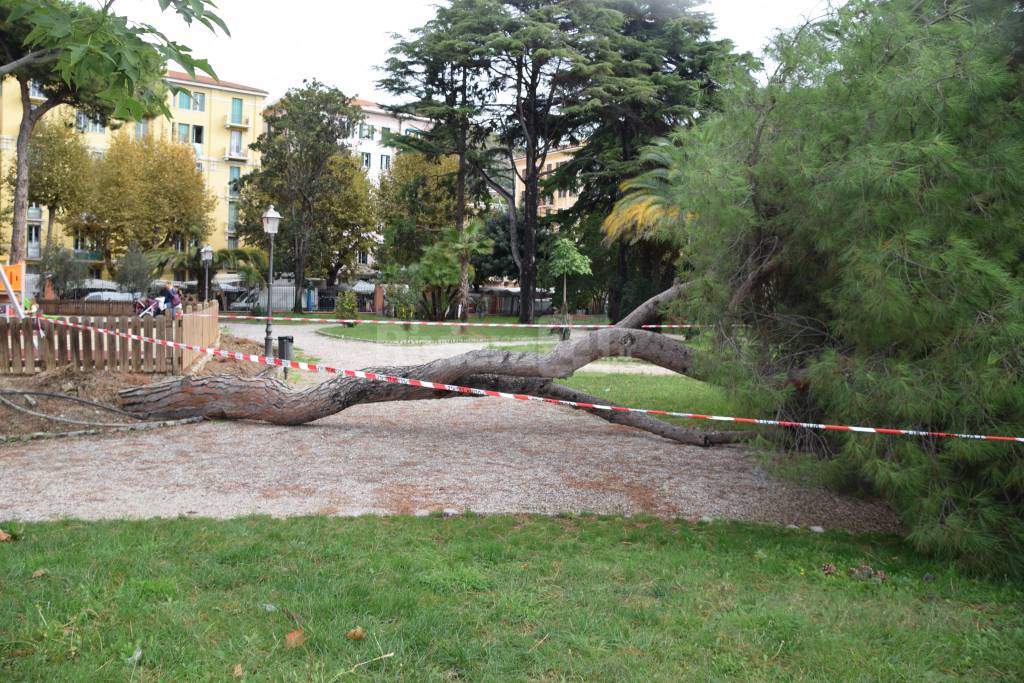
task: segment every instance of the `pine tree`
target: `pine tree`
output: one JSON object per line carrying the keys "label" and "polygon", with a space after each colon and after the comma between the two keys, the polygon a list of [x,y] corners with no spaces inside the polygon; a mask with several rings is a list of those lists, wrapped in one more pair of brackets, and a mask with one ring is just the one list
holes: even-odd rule
{"label": "pine tree", "polygon": [[[634,230],[681,245],[686,257],[683,276],[695,281],[681,313],[714,326],[724,338],[716,367],[757,410],[773,409],[804,420],[973,433],[1024,434],[1024,260],[1024,72],[1013,61],[1012,8],[994,3],[962,14],[954,2],[854,0],[824,19],[778,37],[772,55],[779,65],[763,84],[739,74],[723,92],[722,110],[697,127],[682,129],[644,154],[654,170],[634,180],[608,226],[612,231]],[[829,456],[832,467],[868,483],[901,511],[917,548],[958,557],[978,567],[1024,568],[1024,449],[1019,444],[838,434],[796,433],[789,445]]]}

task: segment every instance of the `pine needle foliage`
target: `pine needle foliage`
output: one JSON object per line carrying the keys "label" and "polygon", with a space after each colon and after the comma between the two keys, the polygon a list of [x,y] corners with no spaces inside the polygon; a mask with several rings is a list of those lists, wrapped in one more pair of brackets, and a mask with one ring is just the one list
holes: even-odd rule
{"label": "pine needle foliage", "polygon": [[[763,80],[742,72],[723,76],[722,111],[657,143],[645,156],[655,169],[627,184],[628,193],[606,226],[614,235],[636,230],[683,246],[682,276],[699,283],[677,312],[716,327],[721,350],[710,369],[748,399],[749,407],[817,421],[977,433],[1024,435],[1024,70],[1017,58],[1024,33],[1020,8],[1013,3],[965,3],[933,0],[855,1],[775,40],[770,55],[778,67]],[[789,446],[817,450],[835,466],[886,496],[902,514],[918,549],[957,558],[978,568],[1021,571],[1024,566],[1024,447],[1008,443],[850,435],[790,434]]]}

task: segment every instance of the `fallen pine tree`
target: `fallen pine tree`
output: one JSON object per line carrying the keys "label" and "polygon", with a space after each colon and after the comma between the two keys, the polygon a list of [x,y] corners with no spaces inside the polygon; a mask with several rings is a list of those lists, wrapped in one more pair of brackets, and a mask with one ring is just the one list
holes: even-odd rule
{"label": "fallen pine tree", "polygon": [[[656,318],[659,305],[682,292],[683,287],[678,285],[650,299],[615,327],[602,329],[559,343],[546,354],[481,349],[419,365],[364,368],[370,372],[446,384],[459,384],[477,388],[587,403],[601,403],[599,399],[553,382],[600,358],[626,356],[640,359],[689,377],[694,377],[694,350],[667,336],[636,328]],[[235,420],[247,419],[287,425],[304,424],[332,415],[356,405],[395,401],[442,399],[466,394],[339,376],[300,391],[273,377],[240,377],[232,375],[184,376],[153,384],[123,390],[120,394],[122,409],[140,416],[170,418],[199,417]],[[604,420],[648,431],[682,443],[704,445],[726,443],[750,436],[749,432],[711,432],[682,427],[642,414],[589,410]]]}

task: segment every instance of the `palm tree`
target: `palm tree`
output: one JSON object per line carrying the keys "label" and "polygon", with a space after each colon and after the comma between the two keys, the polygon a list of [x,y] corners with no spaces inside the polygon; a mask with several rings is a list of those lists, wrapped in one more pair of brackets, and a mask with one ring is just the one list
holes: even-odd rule
{"label": "palm tree", "polygon": [[[267,258],[263,251],[255,248],[223,248],[215,251],[210,266],[211,278],[221,271],[235,272],[246,286],[252,287],[261,285],[265,280],[263,274],[267,268]],[[180,251],[173,249],[162,249],[149,252],[147,257],[156,269],[161,272],[169,270],[176,275],[181,274],[185,280],[194,276],[197,281],[203,272],[201,257],[201,248]]]}

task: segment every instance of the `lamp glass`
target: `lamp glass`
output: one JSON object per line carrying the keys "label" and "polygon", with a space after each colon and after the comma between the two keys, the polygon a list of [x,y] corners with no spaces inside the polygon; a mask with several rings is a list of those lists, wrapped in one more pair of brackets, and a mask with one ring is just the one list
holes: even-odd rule
{"label": "lamp glass", "polygon": [[277,233],[281,216],[275,209],[272,204],[262,216],[262,220],[264,232],[270,235],[273,235]]}
{"label": "lamp glass", "polygon": [[213,250],[211,246],[205,245],[201,251],[201,258],[202,262],[207,263],[212,261],[213,254]]}

